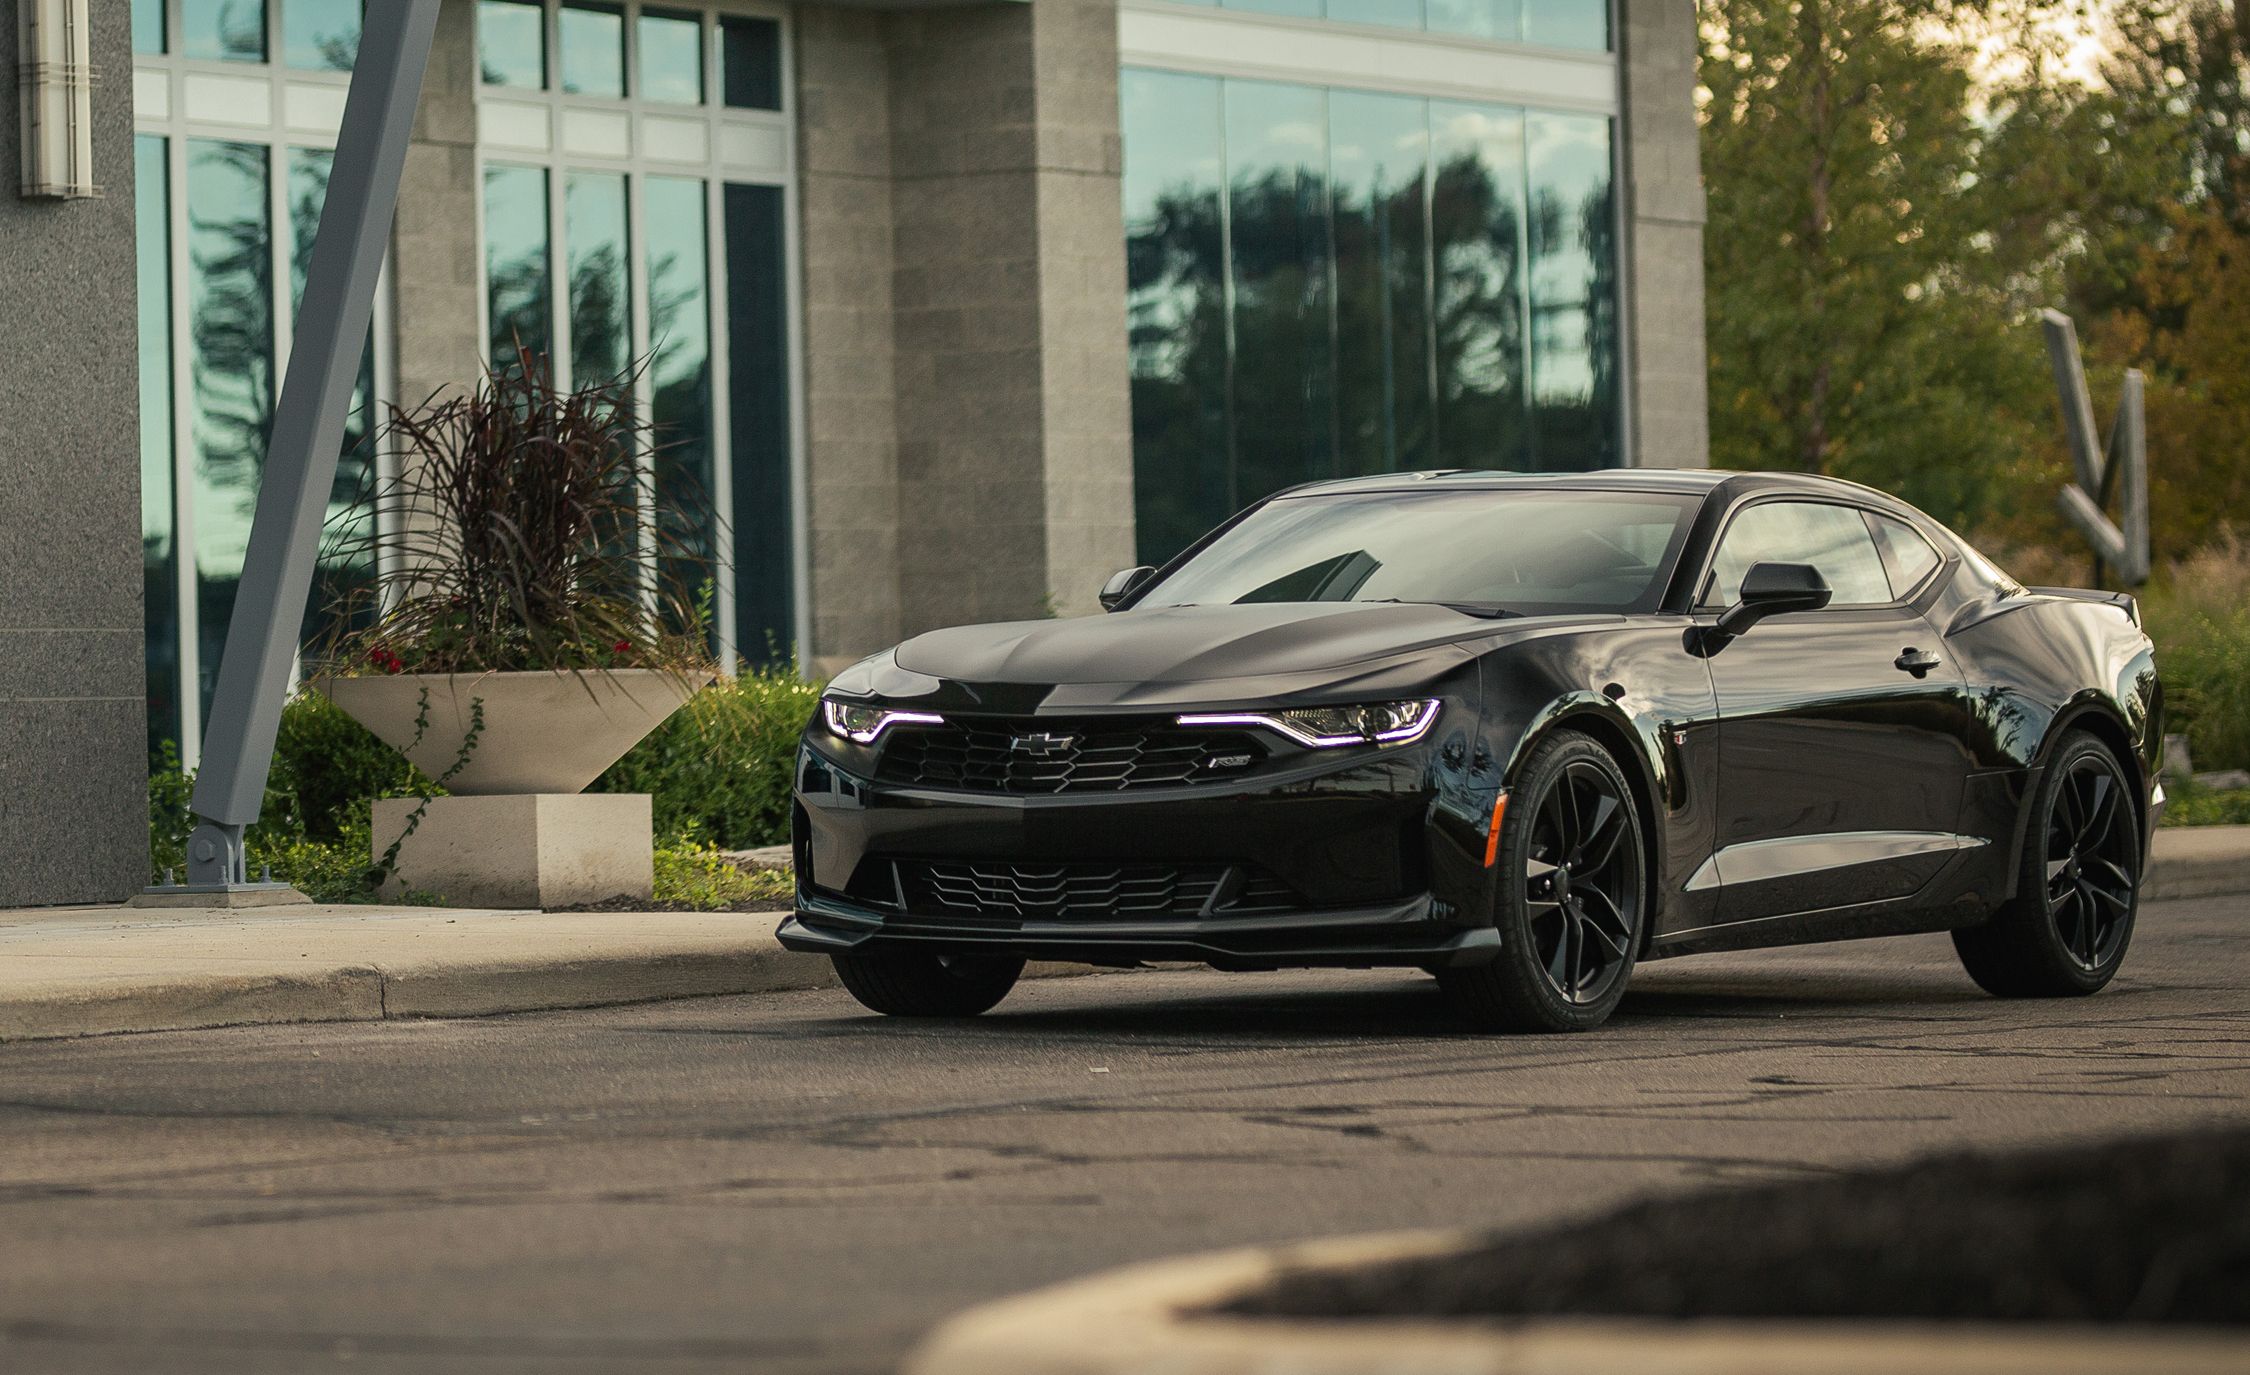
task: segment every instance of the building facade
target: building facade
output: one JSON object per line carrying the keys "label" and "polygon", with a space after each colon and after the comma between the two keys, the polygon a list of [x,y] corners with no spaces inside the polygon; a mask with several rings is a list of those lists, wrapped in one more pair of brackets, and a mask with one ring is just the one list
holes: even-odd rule
{"label": "building facade", "polygon": [[[1570,468],[1703,462],[1705,440],[1693,6],[1685,0],[1040,0],[892,8],[734,0],[448,0],[425,86],[333,511],[339,529],[393,461],[366,440],[380,405],[421,401],[530,349],[566,381],[631,376],[637,404],[665,433],[655,481],[698,494],[719,649],[756,661],[796,654],[820,671],[943,623],[1085,612],[1108,572],[1165,557],[1247,501],[1314,477],[1420,467]],[[0,201],[11,257],[0,293],[14,434],[83,458],[66,484],[19,445],[6,452],[0,552],[0,744],[10,745],[5,797],[65,827],[128,812],[148,748],[196,756],[255,499],[264,441],[357,43],[360,0],[137,0],[96,10],[98,202]],[[8,827],[0,903],[120,897],[139,878],[138,855],[26,877]],[[324,560],[307,637],[371,570],[341,542]],[[116,690],[135,630],[143,692]],[[104,262],[118,274],[59,294]],[[48,366],[82,346],[87,367]]]}

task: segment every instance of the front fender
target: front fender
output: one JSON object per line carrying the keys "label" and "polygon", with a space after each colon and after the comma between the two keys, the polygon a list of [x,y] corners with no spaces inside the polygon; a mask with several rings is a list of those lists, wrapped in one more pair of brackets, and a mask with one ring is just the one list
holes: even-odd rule
{"label": "front fender", "polygon": [[1534,750],[1557,729],[1575,729],[1596,738],[1616,758],[1633,791],[1649,848],[1650,933],[1673,929],[1700,919],[1690,910],[1706,898],[1684,893],[1686,880],[1710,849],[1717,761],[1715,699],[1707,663],[1684,652],[1682,626],[1663,625],[1543,642],[1535,655],[1520,647],[1487,656],[1482,745],[1496,762],[1502,787],[1515,789]]}

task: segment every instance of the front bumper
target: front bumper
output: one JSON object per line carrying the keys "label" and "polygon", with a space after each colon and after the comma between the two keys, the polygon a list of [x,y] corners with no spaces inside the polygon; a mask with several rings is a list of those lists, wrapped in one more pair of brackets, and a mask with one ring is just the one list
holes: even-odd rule
{"label": "front bumper", "polygon": [[1116,966],[1187,960],[1235,970],[1322,966],[1451,968],[1489,962],[1498,952],[1498,930],[1491,926],[1464,928],[1430,919],[1431,900],[1426,894],[1387,907],[1303,912],[1249,917],[1127,922],[1026,921],[1005,930],[966,925],[920,915],[878,911],[800,888],[796,912],[782,922],[777,935],[786,949],[825,954],[911,949],[953,954],[1000,953],[1034,959]]}
{"label": "front bumper", "polygon": [[[777,933],[786,948],[821,953],[902,949],[1019,954],[1031,958],[1115,965],[1189,960],[1227,968],[1388,965],[1441,968],[1489,961],[1498,951],[1476,818],[1481,805],[1450,782],[1440,741],[1336,756],[1310,752],[1252,778],[1114,792],[1031,795],[942,791],[881,783],[807,742],[799,752],[793,838],[799,883],[796,910]],[[1154,866],[1255,877],[1265,886],[1256,910],[1235,910],[1217,899],[1156,912],[1050,903],[973,912],[931,897],[903,876],[916,866],[982,867]]]}

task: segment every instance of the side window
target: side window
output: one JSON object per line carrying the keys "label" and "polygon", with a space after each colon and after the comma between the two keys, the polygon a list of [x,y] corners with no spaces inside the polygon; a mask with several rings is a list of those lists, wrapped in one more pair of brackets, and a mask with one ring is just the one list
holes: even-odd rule
{"label": "side window", "polygon": [[1704,600],[1707,605],[1726,606],[1737,600],[1743,579],[1753,565],[1762,562],[1804,563],[1816,567],[1834,592],[1831,606],[1878,605],[1893,601],[1888,578],[1866,521],[1855,508],[1807,502],[1772,502],[1747,508],[1735,517],[1721,540]]}
{"label": "side window", "polygon": [[1936,570],[1943,560],[1927,539],[1905,522],[1889,516],[1875,515],[1872,520],[1880,536],[1884,558],[1895,596],[1902,598],[1914,591]]}

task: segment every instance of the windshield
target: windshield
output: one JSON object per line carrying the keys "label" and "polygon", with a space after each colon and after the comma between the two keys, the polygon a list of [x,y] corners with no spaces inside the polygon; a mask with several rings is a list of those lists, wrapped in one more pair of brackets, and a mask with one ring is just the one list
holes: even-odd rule
{"label": "windshield", "polygon": [[1136,607],[1272,602],[1429,602],[1500,613],[1653,611],[1698,499],[1675,494],[1458,490],[1429,492],[1316,495],[1278,499],[1250,514],[1136,599]]}

